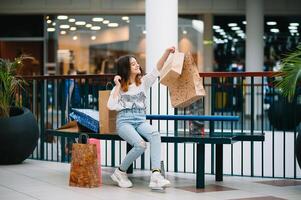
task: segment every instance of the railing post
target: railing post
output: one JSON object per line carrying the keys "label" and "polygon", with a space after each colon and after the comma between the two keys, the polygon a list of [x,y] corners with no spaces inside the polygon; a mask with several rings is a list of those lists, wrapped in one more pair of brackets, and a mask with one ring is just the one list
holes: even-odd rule
{"label": "railing post", "polygon": [[[252,75],[251,80],[251,134],[255,133],[254,132],[254,117],[257,117],[255,116],[254,115],[254,111],[255,113],[254,106],[254,97],[255,99],[254,92],[254,78]],[[254,143],[255,142],[251,141],[251,150],[250,148],[251,156],[250,154],[251,158],[251,177],[255,176],[254,175]]]}
{"label": "railing post", "polygon": [[[178,145],[176,142],[174,145],[174,171],[177,172],[178,172]],[[176,137],[178,134],[178,122],[176,119],[174,122],[174,133]],[[178,114],[178,110],[179,109],[175,108],[174,113],[174,115],[177,115]]]}
{"label": "railing post", "polygon": [[40,103],[40,159],[43,160],[44,160],[44,150],[45,132],[45,124],[44,120],[45,114],[45,106],[44,102],[45,96],[44,91],[45,93],[44,86],[44,80],[41,80],[40,83],[40,96],[41,94]]}

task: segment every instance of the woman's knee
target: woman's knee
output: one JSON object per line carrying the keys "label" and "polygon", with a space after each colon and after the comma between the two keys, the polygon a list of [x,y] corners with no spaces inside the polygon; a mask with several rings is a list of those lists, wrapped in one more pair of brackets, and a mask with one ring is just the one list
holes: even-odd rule
{"label": "woman's knee", "polygon": [[139,142],[134,144],[134,148],[138,151],[142,153],[146,150],[147,146],[145,141],[141,141]]}

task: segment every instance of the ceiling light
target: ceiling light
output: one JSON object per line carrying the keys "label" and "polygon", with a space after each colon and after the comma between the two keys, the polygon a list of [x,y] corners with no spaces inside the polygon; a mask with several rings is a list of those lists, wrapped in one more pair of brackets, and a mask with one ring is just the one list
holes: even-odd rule
{"label": "ceiling light", "polygon": [[299,23],[290,23],[290,26],[299,26]]}
{"label": "ceiling light", "polygon": [[74,37],[71,39],[76,40],[79,38],[77,36],[72,36]]}
{"label": "ceiling light", "polygon": [[65,35],[66,33],[67,32],[63,30],[59,33],[62,35]]}
{"label": "ceiling light", "polygon": [[91,40],[95,40],[96,38],[96,36],[91,36]]}
{"label": "ceiling light", "polygon": [[59,28],[64,29],[69,29],[70,27],[70,25],[66,25],[64,24],[59,26],[61,27]]}
{"label": "ceiling light", "polygon": [[269,21],[265,24],[270,25],[277,25],[277,22],[273,21]]}
{"label": "ceiling light", "polygon": [[99,26],[93,26],[92,25],[91,30],[100,30],[102,28]]}
{"label": "ceiling light", "polygon": [[143,30],[142,33],[145,34],[148,32],[145,30]]}
{"label": "ceiling light", "polygon": [[92,21],[97,22],[101,22],[105,19],[100,17],[99,17],[96,17],[92,18]]}
{"label": "ceiling light", "polygon": [[47,22],[49,25],[52,21],[51,20],[47,20]]}
{"label": "ceiling light", "polygon": [[77,30],[77,28],[75,27],[70,27],[70,30],[73,31]]}
{"label": "ceiling light", "polygon": [[237,26],[237,23],[229,23],[228,25],[229,27],[233,27]]}
{"label": "ceiling light", "polygon": [[51,24],[54,26],[57,24],[54,22]]}
{"label": "ceiling light", "polygon": [[84,21],[78,21],[74,23],[77,25],[82,26],[86,24],[86,22]]}
{"label": "ceiling light", "polygon": [[57,16],[57,19],[61,20],[65,20],[68,19],[68,16],[64,15],[61,15]]}
{"label": "ceiling light", "polygon": [[213,29],[218,30],[216,29],[220,29],[220,26],[216,25],[213,25]]}
{"label": "ceiling light", "polygon": [[236,30],[237,35],[238,34],[243,33],[243,30]]}
{"label": "ceiling light", "polygon": [[299,28],[296,26],[289,26],[288,29],[293,30],[297,30]]}
{"label": "ceiling light", "polygon": [[240,30],[240,27],[231,27],[231,30]]}
{"label": "ceiling light", "polygon": [[130,23],[130,20],[125,21],[128,23]]}
{"label": "ceiling light", "polygon": [[248,23],[245,21],[241,22],[245,25]]}
{"label": "ceiling light", "polygon": [[297,33],[299,31],[297,30],[290,30],[291,33]]}
{"label": "ceiling light", "polygon": [[224,30],[222,29],[215,29],[216,32],[224,32]]}
{"label": "ceiling light", "polygon": [[270,31],[274,33],[278,33],[279,31],[279,29],[270,29]]}
{"label": "ceiling light", "polygon": [[75,22],[76,20],[73,18],[71,18],[67,21],[71,22]]}
{"label": "ceiling light", "polygon": [[188,31],[184,30],[181,32],[185,35],[188,33],[186,32]]}
{"label": "ceiling light", "polygon": [[92,27],[92,24],[86,24],[87,29],[88,28]]}
{"label": "ceiling light", "polygon": [[111,22],[109,20],[105,20],[104,19],[103,24],[109,24]]}
{"label": "ceiling light", "polygon": [[127,21],[128,19],[129,21],[129,17],[127,16],[123,16],[122,19],[123,20]]}
{"label": "ceiling light", "polygon": [[46,29],[48,30],[46,31],[50,32],[54,32],[55,30],[55,28],[50,28],[52,27]]}
{"label": "ceiling light", "polygon": [[110,23],[109,22],[108,27],[118,27],[119,26],[118,23]]}

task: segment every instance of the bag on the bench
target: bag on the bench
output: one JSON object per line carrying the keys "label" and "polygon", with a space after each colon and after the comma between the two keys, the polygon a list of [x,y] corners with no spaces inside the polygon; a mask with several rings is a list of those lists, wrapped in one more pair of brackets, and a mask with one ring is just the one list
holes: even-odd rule
{"label": "bag on the bench", "polygon": [[69,115],[71,119],[76,121],[82,126],[83,126],[89,130],[98,133],[99,131],[99,115],[97,110],[87,109],[78,109],[72,108],[72,110],[73,112],[69,114]]}
{"label": "bag on the bench", "polygon": [[116,115],[117,115],[116,111],[112,111],[107,108],[107,103],[110,96],[111,90],[102,90],[100,91],[99,92],[99,119],[100,133],[116,133]]}
{"label": "bag on the bench", "polygon": [[[79,138],[80,143],[76,143],[72,144],[72,154],[70,174],[69,181],[69,185],[71,186],[84,187],[98,187],[100,184],[100,178],[98,162],[97,157],[97,149],[95,144],[89,144],[87,143],[88,139],[88,135],[87,134],[81,134]],[[82,142],[83,136],[84,135],[85,135],[86,139],[85,138],[86,142]]]}
{"label": "bag on the bench", "polygon": [[177,108],[179,107],[183,108],[186,107],[194,102],[198,100],[203,96],[205,96],[205,89],[204,91],[202,80],[200,76],[199,77],[199,72],[191,54],[186,52],[184,60],[184,64],[181,76],[177,79],[176,78],[177,81],[172,84],[168,86],[170,91],[171,101],[172,106]]}

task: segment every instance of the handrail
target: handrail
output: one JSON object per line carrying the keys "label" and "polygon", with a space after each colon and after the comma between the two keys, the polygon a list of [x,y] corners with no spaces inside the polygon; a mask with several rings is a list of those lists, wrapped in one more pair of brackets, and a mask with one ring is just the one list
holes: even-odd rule
{"label": "handrail", "polygon": [[[271,77],[282,74],[279,72],[268,71],[264,72],[203,72],[199,73],[200,77],[205,77],[203,78],[212,77]],[[28,80],[38,80],[51,79],[49,80],[56,79],[81,79],[85,78],[98,79],[104,79],[113,78],[115,74],[103,74],[99,75],[92,74],[94,75],[47,75],[27,76],[22,76],[23,79]]]}
{"label": "handrail", "polygon": [[271,77],[282,74],[280,72],[266,71],[264,72],[203,72],[198,74],[202,77]]}

